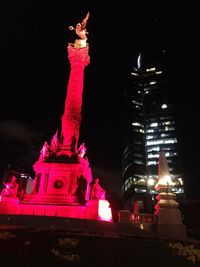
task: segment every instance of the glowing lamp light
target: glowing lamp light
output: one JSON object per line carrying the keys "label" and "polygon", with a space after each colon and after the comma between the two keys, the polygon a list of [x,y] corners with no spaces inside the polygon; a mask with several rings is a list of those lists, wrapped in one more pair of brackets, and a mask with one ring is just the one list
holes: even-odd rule
{"label": "glowing lamp light", "polygon": [[173,183],[170,176],[168,175],[165,176],[161,179],[160,179],[158,183],[161,185],[167,185],[165,186],[170,185],[172,186],[176,183]]}
{"label": "glowing lamp light", "polygon": [[147,182],[149,186],[153,186],[155,184],[155,180],[151,178],[150,177],[147,181]]}
{"label": "glowing lamp light", "polygon": [[180,178],[178,179],[181,185],[183,185],[183,181],[182,178]]}
{"label": "glowing lamp light", "polygon": [[108,201],[106,200],[99,200],[98,215],[98,220],[103,221],[113,222],[112,221],[112,215],[110,205]]}
{"label": "glowing lamp light", "polygon": [[163,104],[161,107],[162,109],[166,109],[168,107],[167,104]]}
{"label": "glowing lamp light", "polygon": [[176,183],[172,182],[171,177],[168,175],[164,176],[164,177],[159,179],[158,182],[155,187],[157,191],[158,190],[161,188],[167,188],[167,192],[168,190],[168,189],[174,186],[175,184]]}

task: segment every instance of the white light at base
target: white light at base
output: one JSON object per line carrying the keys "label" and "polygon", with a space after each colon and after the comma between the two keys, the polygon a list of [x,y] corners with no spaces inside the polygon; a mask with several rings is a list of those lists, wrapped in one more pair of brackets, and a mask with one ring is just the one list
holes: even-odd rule
{"label": "white light at base", "polygon": [[165,176],[159,180],[158,184],[161,185],[167,185],[165,186],[169,185],[174,186],[175,183],[173,182],[172,181],[170,176],[168,175]]}
{"label": "white light at base", "polygon": [[155,184],[155,180],[151,178],[150,177],[147,181],[147,182],[149,186],[153,186]]}

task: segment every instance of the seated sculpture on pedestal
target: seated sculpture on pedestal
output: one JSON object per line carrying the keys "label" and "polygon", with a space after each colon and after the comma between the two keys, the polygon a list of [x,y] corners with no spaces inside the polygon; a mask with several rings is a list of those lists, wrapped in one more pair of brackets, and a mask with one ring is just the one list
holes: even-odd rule
{"label": "seated sculpture on pedestal", "polygon": [[10,182],[4,183],[5,188],[2,190],[1,197],[15,197],[17,196],[18,186],[17,182],[16,178],[17,180],[16,176],[13,176]]}
{"label": "seated sculpture on pedestal", "polygon": [[92,186],[91,191],[91,200],[94,200],[105,199],[105,190],[100,186],[99,182],[99,178],[97,178],[96,177],[95,182]]}

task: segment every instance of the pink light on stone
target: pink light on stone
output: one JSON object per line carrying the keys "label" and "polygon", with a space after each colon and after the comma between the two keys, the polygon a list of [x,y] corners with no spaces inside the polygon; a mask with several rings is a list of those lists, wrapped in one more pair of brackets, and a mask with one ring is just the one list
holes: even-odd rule
{"label": "pink light on stone", "polygon": [[[90,62],[89,51],[89,47],[86,36],[85,25],[89,16],[89,12],[81,24],[82,27],[80,32],[79,27],[74,30],[81,39],[76,39],[74,43],[68,43],[68,56],[71,67],[63,115],[62,116],[61,136],[58,136],[58,131],[54,134],[50,145],[45,141],[38,159],[33,166],[36,175],[31,192],[24,192],[23,196],[18,198],[18,195],[9,188],[9,184],[6,185],[4,190],[5,194],[0,197],[0,214],[15,214],[51,216],[58,217],[75,218],[108,221],[112,221],[111,209],[108,201],[102,198],[102,193],[95,196],[95,201],[91,197],[92,173],[88,158],[85,157],[86,151],[85,143],[83,143],[77,148],[81,123],[82,98],[84,81],[84,69]],[[71,25],[70,29],[74,29]],[[105,195],[104,189],[103,194]]]}
{"label": "pink light on stone", "polygon": [[110,205],[108,201],[106,200],[99,200],[98,215],[98,220],[103,221],[113,222],[112,221],[112,215]]}
{"label": "pink light on stone", "polygon": [[68,44],[68,55],[71,65],[71,69],[68,86],[67,91],[67,96],[65,104],[65,108],[64,113],[62,117],[62,145],[69,149],[71,144],[72,140],[75,139],[75,147],[77,147],[79,136],[79,130],[81,122],[82,95],[83,91],[84,71],[85,66],[89,65],[90,59],[88,52],[88,46],[81,48],[75,48]]}

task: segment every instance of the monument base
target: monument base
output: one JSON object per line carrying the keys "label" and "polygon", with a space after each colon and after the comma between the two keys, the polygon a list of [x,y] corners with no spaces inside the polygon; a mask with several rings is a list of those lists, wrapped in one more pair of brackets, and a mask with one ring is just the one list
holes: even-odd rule
{"label": "monument base", "polygon": [[182,224],[182,216],[180,211],[178,207],[179,205],[176,201],[175,197],[176,198],[175,194],[162,192],[157,196],[158,202],[155,207],[158,224],[157,225],[157,230],[158,234],[164,237],[174,239],[185,240],[187,239],[187,235],[186,226]]}
{"label": "monument base", "polygon": [[[67,218],[73,218],[93,220],[106,221],[112,221],[112,217],[111,210],[109,206],[109,202],[105,200],[93,200],[88,201],[86,205],[79,206],[61,205],[48,205],[25,204],[12,201],[2,201],[0,204],[0,214],[25,215],[44,216],[62,217]],[[103,205],[103,210],[102,208]]]}
{"label": "monument base", "polygon": [[20,201],[21,204],[44,205],[67,205],[76,206],[85,205],[86,203],[86,199],[85,201],[84,197],[78,196],[63,195],[59,195],[57,196],[53,194],[51,195],[39,195],[35,196],[34,194],[28,194],[24,200]]}
{"label": "monument base", "polygon": [[178,224],[176,225],[180,224],[181,226],[182,222],[182,216],[180,210],[176,208],[160,208],[159,211],[158,220],[159,224]]}
{"label": "monument base", "polygon": [[165,237],[165,238],[181,240],[187,240],[187,235],[186,226],[182,224],[158,224],[157,227],[157,233],[161,236]]}
{"label": "monument base", "polygon": [[57,154],[59,155],[53,155],[45,161],[38,161],[34,164],[34,168],[36,175],[33,186],[32,193],[24,196],[23,200],[21,200],[21,204],[44,205],[67,205],[80,206],[84,205],[89,200],[90,188],[92,178],[91,169],[88,160],[78,157],[77,153],[71,157],[61,154],[63,155]]}

